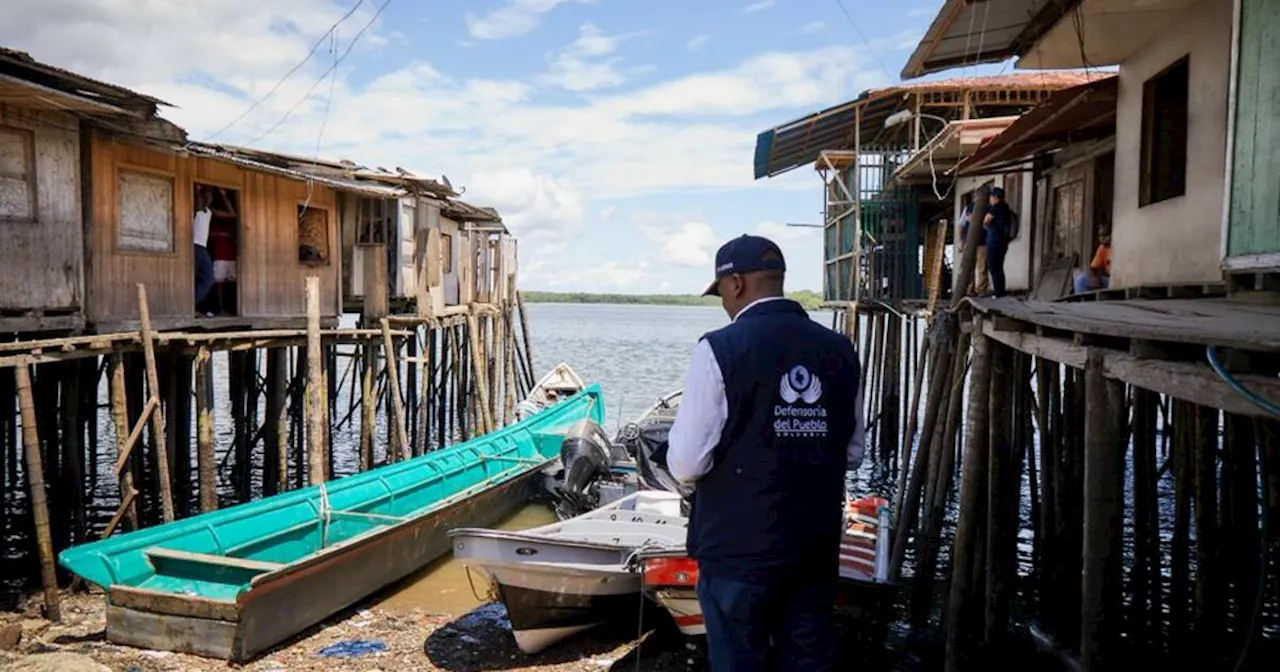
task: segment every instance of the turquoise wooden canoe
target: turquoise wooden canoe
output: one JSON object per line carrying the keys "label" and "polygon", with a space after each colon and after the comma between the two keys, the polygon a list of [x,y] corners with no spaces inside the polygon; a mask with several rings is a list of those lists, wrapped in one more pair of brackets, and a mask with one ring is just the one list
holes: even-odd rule
{"label": "turquoise wooden canoe", "polygon": [[593,385],[572,397],[491,434],[409,460],[318,485],[69,548],[58,557],[63,567],[107,591],[107,640],[117,643],[244,662],[449,552],[448,529],[492,525],[529,500],[541,483],[535,478],[548,463],[558,457],[565,430],[584,417],[603,423],[606,414],[598,386]]}

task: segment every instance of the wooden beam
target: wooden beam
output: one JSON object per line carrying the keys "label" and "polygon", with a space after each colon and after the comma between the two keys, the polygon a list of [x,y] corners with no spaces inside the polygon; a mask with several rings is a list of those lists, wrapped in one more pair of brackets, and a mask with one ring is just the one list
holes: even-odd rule
{"label": "wooden beam", "polygon": [[60,621],[60,597],[58,589],[45,483],[38,431],[36,421],[35,402],[31,387],[30,372],[26,366],[15,368],[15,384],[20,408],[22,432],[32,512],[36,530],[37,549],[40,560],[46,619]]}
{"label": "wooden beam", "polygon": [[396,349],[390,333],[388,320],[381,318],[380,322],[382,327],[385,365],[388,376],[390,409],[395,441],[399,450],[400,459],[408,460],[412,455],[412,448],[407,434],[404,404],[400,385],[399,366],[396,356]]}
{"label": "wooden beam", "polygon": [[319,277],[313,275],[306,278],[305,291],[308,316],[307,342],[306,397],[308,472],[310,485],[318,485],[325,481],[327,464],[324,441],[324,423],[328,421],[328,413],[324,407],[322,394],[323,376],[323,360],[322,343],[319,325],[320,317],[320,294]]}
{"label": "wooden beam", "polygon": [[[1146,359],[1112,349],[1094,348],[1103,355],[1103,375],[1152,391],[1197,404],[1251,417],[1270,418],[1267,413],[1236,392],[1206,364],[1197,363]],[[1034,334],[996,331],[989,323],[982,331],[989,337],[1023,352],[1080,369],[1085,368],[1089,346],[1080,345],[1061,339]],[[1266,398],[1280,398],[1280,380],[1260,375],[1238,374],[1236,378],[1245,387]]]}

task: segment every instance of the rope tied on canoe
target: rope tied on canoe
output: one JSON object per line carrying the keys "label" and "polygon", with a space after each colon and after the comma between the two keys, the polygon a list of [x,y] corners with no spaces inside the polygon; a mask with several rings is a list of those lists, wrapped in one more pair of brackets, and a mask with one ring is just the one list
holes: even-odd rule
{"label": "rope tied on canoe", "polygon": [[322,518],[321,539],[321,549],[327,547],[327,541],[329,528],[332,519],[331,510],[327,494],[327,488],[326,483],[322,481],[319,485],[320,489],[320,501],[321,505],[320,514]]}

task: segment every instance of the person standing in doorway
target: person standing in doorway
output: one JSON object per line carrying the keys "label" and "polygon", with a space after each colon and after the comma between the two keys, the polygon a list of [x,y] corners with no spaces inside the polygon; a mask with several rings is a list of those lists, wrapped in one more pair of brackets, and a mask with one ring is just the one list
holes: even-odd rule
{"label": "person standing in doorway", "polygon": [[1005,190],[1001,187],[993,187],[990,191],[988,209],[984,221],[987,269],[990,276],[992,295],[998,297],[1006,295],[1006,282],[1004,263],[1009,244],[1009,236],[1013,215],[1005,199]]}
{"label": "person standing in doorway", "polygon": [[229,298],[228,285],[234,285],[237,280],[236,270],[238,253],[236,237],[236,225],[234,208],[230,198],[223,191],[222,196],[227,208],[231,213],[231,217],[218,216],[213,219],[209,236],[208,249],[212,258],[213,286],[212,292],[217,301],[217,313],[221,315],[234,315],[234,304]]}
{"label": "person standing in doorway", "polygon": [[196,192],[196,205],[192,227],[193,232],[195,275],[195,305],[198,316],[213,317],[211,312],[201,310],[201,306],[214,284],[214,272],[212,258],[207,248],[212,218],[216,215],[220,217],[236,217],[227,200],[225,190],[220,190],[221,198],[228,209],[213,210],[213,193],[208,187],[198,186]]}
{"label": "person standing in doorway", "polygon": [[847,468],[855,468],[862,460],[864,424],[861,408],[859,362],[851,341],[815,322],[798,303],[784,297],[785,260],[778,246],[766,238],[744,235],[725,244],[715,255],[715,280],[704,294],[719,296],[731,324],[704,335],[695,347],[677,417],[669,433],[668,464],[673,477],[694,485],[686,550],[699,564],[698,598],[706,623],[712,672],[754,672],[774,661],[780,670],[818,672],[834,669],[835,643],[833,612],[838,575],[839,548],[843,534]]}

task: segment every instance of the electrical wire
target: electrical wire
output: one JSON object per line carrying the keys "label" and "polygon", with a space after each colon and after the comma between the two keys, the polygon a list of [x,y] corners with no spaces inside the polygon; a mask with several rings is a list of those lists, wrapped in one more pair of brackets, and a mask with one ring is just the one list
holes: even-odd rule
{"label": "electrical wire", "polygon": [[330,73],[334,71],[349,54],[361,37],[372,25],[392,1],[386,0],[370,19],[353,38],[344,51],[312,84],[308,89],[286,112],[277,122],[273,124],[265,131],[249,142],[256,143],[272,133],[292,115]]}
{"label": "electrical wire", "polygon": [[852,15],[841,0],[835,0],[837,4],[870,54],[882,70],[888,77],[890,81],[897,79],[881,60],[878,55],[864,35]]}
{"label": "electrical wire", "polygon": [[357,0],[357,2],[322,35],[313,44],[306,57],[292,68],[273,85],[270,90],[251,105],[232,121],[208,137],[211,141],[241,121],[250,113],[269,98],[280,86],[307,63],[323,43],[335,32],[339,25],[348,18],[363,4],[364,0]]}

